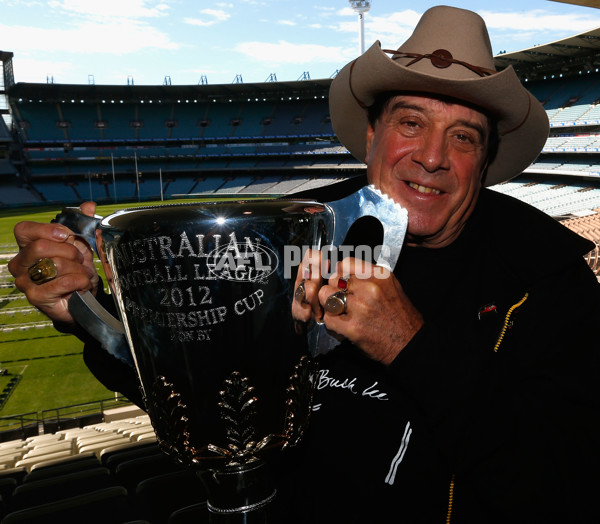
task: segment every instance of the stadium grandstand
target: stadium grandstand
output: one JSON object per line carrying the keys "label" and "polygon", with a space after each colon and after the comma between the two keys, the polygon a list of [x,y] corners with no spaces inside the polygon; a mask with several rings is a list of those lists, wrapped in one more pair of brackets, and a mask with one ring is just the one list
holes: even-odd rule
{"label": "stadium grandstand", "polygon": [[[331,79],[220,85],[111,86],[19,83],[14,81],[11,52],[1,52],[3,78],[0,93],[3,122],[0,126],[1,206],[47,203],[75,203],[89,198],[101,202],[146,200],[179,196],[234,194],[284,195],[357,174],[365,169],[364,164],[354,159],[335,137],[329,120],[328,91]],[[597,49],[600,28],[559,41],[518,52],[498,54],[495,61],[498,68],[512,66],[529,89],[545,105],[551,124],[551,133],[540,157],[519,177],[495,189],[520,197],[559,219],[590,213],[600,205],[600,56]]]}
{"label": "stadium grandstand", "polygon": [[[15,83],[10,52],[3,52],[2,112],[7,125],[0,126],[0,174],[2,178],[1,205],[27,205],[41,203],[68,203],[91,199],[101,202],[145,200],[181,196],[236,194],[284,195],[357,174],[365,169],[336,139],[329,120],[328,91],[331,79],[220,85],[115,86]],[[541,155],[519,178],[495,188],[523,199],[558,218],[590,214],[600,206],[600,59],[597,46],[600,28],[527,50],[496,55],[496,66],[501,69],[510,66],[546,108],[552,130]]]}
{"label": "stadium grandstand", "polygon": [[[328,94],[331,79],[307,79],[291,82],[238,83],[215,85],[206,84],[179,86],[169,84],[149,86],[122,85],[80,85],[24,83],[14,81],[11,52],[0,52],[3,74],[0,97],[0,207],[46,204],[71,204],[90,199],[101,203],[137,201],[203,196],[282,196],[348,178],[364,171],[365,165],[352,157],[336,138],[329,119]],[[494,59],[499,70],[511,65],[533,94],[545,105],[552,129],[542,153],[520,176],[493,189],[516,196],[575,228],[578,217],[597,215],[600,203],[600,27],[568,38],[516,52],[498,54]]]}

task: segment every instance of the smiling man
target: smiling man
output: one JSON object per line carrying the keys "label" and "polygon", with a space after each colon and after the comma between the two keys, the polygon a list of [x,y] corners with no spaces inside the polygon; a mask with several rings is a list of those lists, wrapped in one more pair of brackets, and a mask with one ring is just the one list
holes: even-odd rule
{"label": "smiling man", "polygon": [[408,210],[410,221],[408,243],[425,247],[444,247],[456,239],[474,208],[481,186],[483,173],[487,163],[489,138],[492,128],[487,117],[480,111],[467,107],[456,101],[441,100],[430,96],[402,95],[386,96],[380,116],[371,108],[366,140],[366,157],[369,181]]}
{"label": "smiling man", "polygon": [[[496,72],[485,22],[473,12],[442,6],[426,11],[411,37],[396,51],[382,50],[378,42],[339,72],[330,89],[331,121],[340,140],[356,158],[367,163],[367,180],[408,210],[408,233],[395,271],[373,266],[370,279],[355,273],[359,262],[348,257],[328,281],[321,280],[319,253],[308,252],[295,283],[303,287],[291,309],[297,322],[321,321],[345,341],[322,358],[315,396],[316,407],[297,469],[292,471],[290,493],[280,499],[297,501],[293,522],[394,522],[421,523],[520,523],[591,522],[600,518],[592,499],[599,487],[596,472],[600,465],[598,365],[600,350],[595,325],[600,314],[600,287],[582,257],[593,246],[534,208],[485,188],[517,176],[537,157],[548,135],[548,121],[542,105],[521,85],[512,68]],[[371,243],[374,232],[362,230],[352,243]],[[329,195],[343,191],[331,185]]]}

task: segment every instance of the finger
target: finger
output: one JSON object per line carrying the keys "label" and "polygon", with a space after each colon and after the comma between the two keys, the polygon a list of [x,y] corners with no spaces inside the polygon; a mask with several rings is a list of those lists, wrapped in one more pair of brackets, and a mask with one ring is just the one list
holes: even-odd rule
{"label": "finger", "polygon": [[84,256],[80,250],[72,244],[63,242],[63,243],[42,239],[33,242],[23,249],[13,258],[9,264],[9,269],[15,277],[22,272],[26,272],[29,267],[41,258],[46,258],[57,259],[61,258],[82,264],[84,261]]}
{"label": "finger", "polygon": [[390,277],[392,273],[388,268],[381,266],[359,259],[348,257],[336,265],[336,271],[334,272],[329,280],[330,284],[336,286],[339,278],[354,277],[359,280],[367,280],[371,278],[380,279],[385,279]]}
{"label": "finger", "polygon": [[42,239],[57,242],[65,242],[72,233],[67,227],[59,224],[47,224],[28,221],[23,221],[15,225],[14,234],[19,248],[23,248],[35,241]]}
{"label": "finger", "polygon": [[86,261],[92,260],[94,257],[94,252],[91,246],[84,240],[78,236],[72,236],[73,244],[79,251],[83,256]]}
{"label": "finger", "polygon": [[27,297],[31,304],[35,306],[50,317],[52,320],[64,322],[74,322],[68,310],[68,299],[75,291],[87,291],[92,289],[92,284],[90,280],[86,275],[70,273],[56,278],[56,279],[38,286],[34,286],[29,289],[27,293]]}
{"label": "finger", "polygon": [[296,288],[302,280],[310,280],[319,283],[321,279],[321,252],[318,250],[307,250],[299,267],[296,279]]}
{"label": "finger", "polygon": [[324,309],[325,304],[330,296],[341,290],[334,285],[328,284],[321,287],[318,293],[318,299],[321,307],[323,308],[325,317],[327,317],[329,314],[326,309]]}
{"label": "finger", "polygon": [[[56,269],[56,278],[70,274],[80,274],[85,276],[88,280],[93,281],[96,276],[95,269],[91,266],[83,264],[80,261],[67,258],[57,257],[52,257],[52,261]],[[25,293],[32,284],[37,287],[41,284],[32,280],[28,269],[36,264],[30,266],[24,265],[20,270],[15,272],[15,284],[17,288]]]}
{"label": "finger", "polygon": [[318,291],[322,284],[321,273],[321,251],[309,249],[305,254],[299,268],[296,280],[295,286],[296,291],[302,282],[304,289],[304,293],[298,293],[298,299],[293,300],[292,309],[293,318],[299,321],[306,322],[312,319],[320,319],[322,316],[322,310],[318,298]]}
{"label": "finger", "polygon": [[95,202],[91,201],[87,201],[87,202],[82,203],[80,207],[81,211],[86,215],[92,217],[95,215],[96,209],[97,206]]}
{"label": "finger", "polygon": [[320,319],[322,316],[322,310],[319,301],[318,293],[319,295],[320,281],[318,284],[312,280],[308,280],[304,282],[305,290],[305,295],[303,301],[294,300],[292,304],[292,317],[298,321],[307,322],[312,319]]}

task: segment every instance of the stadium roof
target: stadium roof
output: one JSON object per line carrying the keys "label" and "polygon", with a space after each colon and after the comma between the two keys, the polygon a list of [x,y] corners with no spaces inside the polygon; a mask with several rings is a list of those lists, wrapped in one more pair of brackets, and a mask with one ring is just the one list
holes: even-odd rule
{"label": "stadium roof", "polygon": [[239,83],[212,85],[137,85],[120,86],[116,85],[57,84],[16,83],[7,90],[11,98],[35,101],[43,99],[45,101],[63,101],[78,100],[105,102],[179,102],[196,101],[200,102],[213,101],[218,102],[237,101],[246,101],[308,99],[327,97],[331,79],[317,79],[285,82]]}
{"label": "stadium roof", "polygon": [[595,8],[600,8],[600,0],[551,0],[557,2],[583,6]]}
{"label": "stadium roof", "polygon": [[600,28],[596,28],[589,31],[549,43],[514,52],[497,54],[494,59],[497,68],[502,69],[512,65],[518,75],[522,80],[526,79],[531,80],[541,79],[553,75],[573,76],[600,68]]}

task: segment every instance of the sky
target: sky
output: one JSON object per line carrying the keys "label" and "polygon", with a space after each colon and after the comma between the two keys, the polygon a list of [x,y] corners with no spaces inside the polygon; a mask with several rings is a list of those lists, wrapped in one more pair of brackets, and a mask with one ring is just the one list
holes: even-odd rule
{"label": "sky", "polygon": [[[279,81],[293,81],[309,77],[313,79],[329,78],[359,54],[358,33],[358,18],[347,0],[168,0],[0,0],[0,50],[14,52],[13,69],[16,82],[51,82],[63,84],[141,85],[170,83],[174,85],[225,84],[236,82],[262,82],[275,78]],[[600,26],[600,10],[545,0],[465,1],[447,4],[477,11],[487,23],[494,53],[515,51],[567,37]],[[379,39],[384,48],[397,48],[411,33],[421,14],[439,2],[390,0],[372,0],[370,10],[365,14],[364,29],[366,48]]]}

